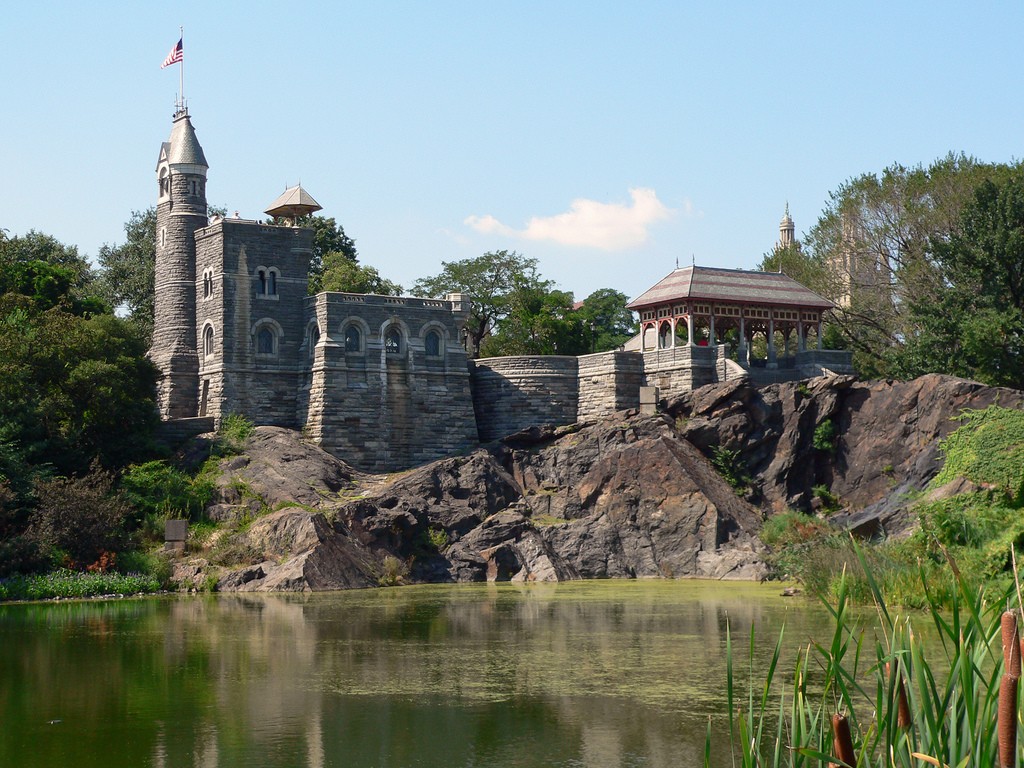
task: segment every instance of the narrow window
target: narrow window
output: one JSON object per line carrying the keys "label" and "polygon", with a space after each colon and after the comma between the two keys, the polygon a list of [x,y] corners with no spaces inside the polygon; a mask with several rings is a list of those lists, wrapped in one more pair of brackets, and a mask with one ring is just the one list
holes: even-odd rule
{"label": "narrow window", "polygon": [[267,295],[267,274],[265,270],[261,269],[258,272],[258,286],[257,291],[259,295]]}
{"label": "narrow window", "polygon": [[276,281],[277,275],[275,270],[270,270],[268,276],[268,289],[267,291],[268,295],[277,295],[277,288]]}
{"label": "narrow window", "polygon": [[257,338],[257,352],[260,354],[274,354],[274,345],[275,339],[274,334],[268,327],[263,327],[258,331]]}
{"label": "narrow window", "polygon": [[427,356],[438,357],[441,355],[441,341],[440,334],[436,331],[429,331],[425,338],[425,352]]}
{"label": "narrow window", "polygon": [[361,349],[361,335],[359,329],[353,325],[349,325],[345,331],[345,346],[346,352],[359,352]]}
{"label": "narrow window", "polygon": [[315,324],[311,326],[309,335],[308,350],[309,357],[312,358],[315,356],[315,347],[319,341],[320,335],[318,325]]}
{"label": "narrow window", "polygon": [[399,354],[401,350],[401,334],[397,328],[390,328],[385,335],[385,349],[388,354]]}
{"label": "narrow window", "polygon": [[214,331],[212,326],[207,326],[204,332],[204,356],[208,357],[214,354]]}

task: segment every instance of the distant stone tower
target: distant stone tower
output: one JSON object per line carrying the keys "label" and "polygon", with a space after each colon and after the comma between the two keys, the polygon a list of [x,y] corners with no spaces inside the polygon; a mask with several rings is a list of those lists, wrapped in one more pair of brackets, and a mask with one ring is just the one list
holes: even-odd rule
{"label": "distant stone tower", "polygon": [[795,234],[795,225],[793,220],[790,216],[788,203],[787,201],[784,215],[779,226],[779,241],[776,247],[781,250],[792,246],[796,243]]}
{"label": "distant stone tower", "polygon": [[170,140],[162,144],[156,171],[159,185],[157,212],[154,327],[150,357],[163,373],[158,386],[158,405],[162,419],[195,417],[198,413],[198,376],[199,364],[196,340],[196,255],[195,232],[208,224],[206,190],[207,162],[185,107],[180,107],[174,116]]}

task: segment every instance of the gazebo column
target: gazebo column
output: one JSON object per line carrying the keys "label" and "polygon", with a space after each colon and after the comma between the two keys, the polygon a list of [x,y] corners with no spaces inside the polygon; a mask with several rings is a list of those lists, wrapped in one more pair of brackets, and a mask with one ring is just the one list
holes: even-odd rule
{"label": "gazebo column", "polygon": [[695,346],[694,333],[694,324],[693,317],[692,313],[687,313],[687,320],[688,346]]}
{"label": "gazebo column", "polygon": [[749,365],[748,352],[748,344],[746,338],[745,331],[744,318],[741,313],[739,325],[738,353],[739,363],[742,365]]}
{"label": "gazebo column", "polygon": [[670,318],[671,336],[671,341],[670,348],[676,348],[676,338],[677,320],[674,316]]}
{"label": "gazebo column", "polygon": [[806,351],[806,329],[802,321],[798,321],[797,329],[798,345],[798,352],[802,353]]}
{"label": "gazebo column", "polygon": [[712,310],[710,317],[709,328],[709,347],[717,345],[715,322],[715,317]]}
{"label": "gazebo column", "polygon": [[816,326],[817,344],[817,350],[823,350],[822,333],[822,324],[820,319],[819,319]]}
{"label": "gazebo column", "polygon": [[775,330],[773,317],[769,319],[767,346],[767,359],[766,368],[777,368],[778,366],[774,335]]}

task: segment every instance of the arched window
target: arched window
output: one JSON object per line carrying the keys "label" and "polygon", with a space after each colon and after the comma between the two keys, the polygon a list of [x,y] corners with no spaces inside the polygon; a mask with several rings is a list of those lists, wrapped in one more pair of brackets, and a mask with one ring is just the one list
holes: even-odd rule
{"label": "arched window", "polygon": [[276,270],[270,269],[268,275],[268,289],[267,291],[268,295],[277,295],[277,275]]}
{"label": "arched window", "polygon": [[212,326],[207,326],[204,331],[203,338],[203,344],[204,356],[208,357],[214,354],[214,331]]}
{"label": "arched window", "polygon": [[441,354],[441,335],[437,331],[431,330],[426,334],[425,341],[425,355],[432,357],[439,357]]}
{"label": "arched window", "polygon": [[269,328],[265,326],[260,328],[257,334],[257,354],[274,354],[275,350],[275,333]]}
{"label": "arched window", "polygon": [[319,326],[314,322],[309,328],[308,345],[308,356],[312,359],[315,355],[315,348],[320,338]]}
{"label": "arched window", "polygon": [[392,327],[387,330],[384,341],[385,349],[388,354],[399,354],[401,351],[401,333],[398,328]]}
{"label": "arched window", "polygon": [[346,329],[344,334],[345,340],[345,348],[346,352],[360,352],[362,348],[361,341],[361,334],[359,328],[354,325],[349,325]]}
{"label": "arched window", "polygon": [[257,289],[258,295],[267,295],[267,272],[263,269],[259,269],[257,273],[258,282]]}

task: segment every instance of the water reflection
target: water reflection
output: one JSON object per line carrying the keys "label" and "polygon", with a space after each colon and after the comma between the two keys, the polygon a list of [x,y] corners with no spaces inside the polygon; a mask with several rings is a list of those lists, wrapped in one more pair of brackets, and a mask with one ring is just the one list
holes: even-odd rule
{"label": "water reflection", "polygon": [[[728,620],[741,647],[757,625],[765,660],[785,616],[793,645],[827,632],[825,616],[812,604],[782,600],[771,587],[697,582],[650,581],[520,585],[431,586],[305,596],[251,595],[0,607],[0,720],[0,765],[222,766],[673,766],[702,764],[707,717],[723,712],[725,630]],[[722,734],[721,765],[728,765]]]}

